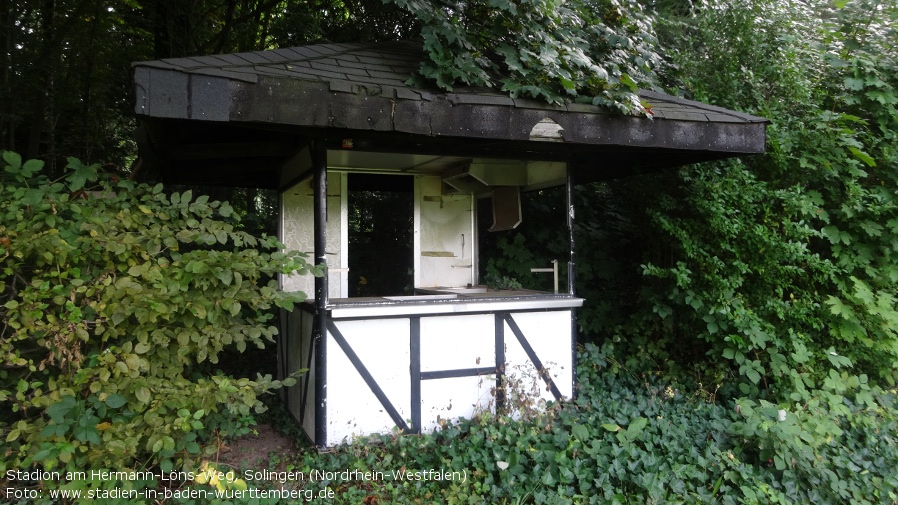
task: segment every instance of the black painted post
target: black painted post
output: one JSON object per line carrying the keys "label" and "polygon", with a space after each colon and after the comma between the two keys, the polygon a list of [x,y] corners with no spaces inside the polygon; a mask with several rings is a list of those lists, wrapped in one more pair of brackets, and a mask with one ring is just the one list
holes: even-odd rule
{"label": "black painted post", "polygon": [[[575,284],[576,280],[576,261],[574,227],[575,212],[574,199],[574,177],[568,168],[566,183],[567,223],[569,238],[568,284],[568,291],[571,296],[575,296],[576,292]],[[572,399],[577,397],[577,347],[578,325],[576,308],[571,308],[571,327],[572,377]]]}
{"label": "black painted post", "polygon": [[494,317],[495,321],[495,354],[496,376],[495,386],[496,388],[496,405],[497,413],[504,411],[506,399],[504,377],[506,361],[504,335],[505,317],[506,313],[496,313]]}
{"label": "black painted post", "polygon": [[320,448],[327,445],[326,407],[327,403],[326,390],[327,367],[326,358],[327,313],[326,309],[328,301],[328,277],[326,269],[327,180],[327,152],[324,140],[320,139],[312,142],[311,154],[314,173],[313,189],[314,207],[314,251],[315,265],[325,265],[324,275],[315,278],[315,301],[316,309],[313,327],[313,348],[315,352],[315,442]]}
{"label": "black painted post", "polygon": [[574,187],[573,175],[568,171],[566,182],[567,225],[569,240],[568,278],[568,293],[573,296],[575,293],[575,249],[574,226],[575,212],[573,195]]}
{"label": "black painted post", "polygon": [[420,331],[420,317],[410,317],[410,373],[411,385],[410,392],[412,432],[421,434],[421,402],[421,380]]}

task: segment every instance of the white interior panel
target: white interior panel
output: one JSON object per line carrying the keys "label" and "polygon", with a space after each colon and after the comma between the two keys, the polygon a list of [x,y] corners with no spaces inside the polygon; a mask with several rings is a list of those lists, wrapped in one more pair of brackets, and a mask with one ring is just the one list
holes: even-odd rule
{"label": "white interior panel", "polygon": [[[281,207],[280,239],[285,245],[287,251],[297,251],[307,253],[307,262],[314,263],[314,201],[312,184],[313,178],[307,178],[281,194]],[[330,269],[345,269],[348,265],[348,257],[346,253],[348,238],[347,177],[345,173],[328,172],[326,259]],[[281,277],[281,288],[286,291],[303,291],[310,298],[314,298],[314,277],[310,275],[294,275]],[[328,273],[329,297],[340,298],[348,295],[348,272],[336,271]]]}
{"label": "white interior panel", "polygon": [[442,195],[442,179],[437,176],[415,176],[415,214],[414,218],[415,240],[415,287],[462,286],[476,283],[474,254],[475,249],[474,224],[474,196],[469,194]]}

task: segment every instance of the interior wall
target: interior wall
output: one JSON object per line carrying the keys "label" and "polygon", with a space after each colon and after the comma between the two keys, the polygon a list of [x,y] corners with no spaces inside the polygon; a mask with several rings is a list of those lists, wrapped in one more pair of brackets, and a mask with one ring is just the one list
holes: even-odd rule
{"label": "interior wall", "polygon": [[445,287],[459,287],[477,283],[476,271],[477,267],[475,256],[476,246],[474,197],[470,194],[457,194],[443,195],[441,178],[437,176],[416,176],[415,185],[415,214],[414,218],[415,238],[415,286],[420,288]]}
{"label": "interior wall", "polygon": [[[326,244],[326,260],[330,270],[328,280],[328,296],[332,298],[343,298],[348,296],[348,266],[347,181],[346,173],[329,171],[328,174]],[[313,224],[314,202],[312,184],[312,178],[308,178],[281,193],[281,208],[280,239],[285,245],[287,251],[298,251],[307,253],[307,259],[311,264],[314,260],[314,228]],[[286,291],[303,291],[310,299],[314,297],[314,278],[311,274],[303,275],[281,276],[281,288]]]}

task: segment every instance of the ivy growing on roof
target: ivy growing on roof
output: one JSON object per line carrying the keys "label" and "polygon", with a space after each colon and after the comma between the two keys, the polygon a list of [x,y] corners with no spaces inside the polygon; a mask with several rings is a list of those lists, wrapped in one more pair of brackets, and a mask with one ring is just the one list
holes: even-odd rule
{"label": "ivy growing on roof", "polygon": [[529,97],[558,104],[572,101],[610,107],[625,113],[645,113],[636,92],[637,88],[653,88],[655,70],[662,64],[651,18],[636,1],[628,0],[489,0],[465,1],[441,0],[389,0],[414,14],[422,24],[421,33],[428,59],[421,64],[417,81],[431,81],[446,91],[457,85],[484,86],[509,92],[512,97]]}

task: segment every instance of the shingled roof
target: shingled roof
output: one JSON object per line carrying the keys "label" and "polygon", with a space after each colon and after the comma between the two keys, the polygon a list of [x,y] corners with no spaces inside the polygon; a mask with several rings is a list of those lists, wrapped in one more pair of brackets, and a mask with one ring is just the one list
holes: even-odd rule
{"label": "shingled roof", "polygon": [[[136,90],[135,111],[146,131],[140,140],[145,152],[151,151],[169,167],[188,162],[199,174],[204,163],[240,174],[262,186],[274,185],[268,165],[289,155],[304,138],[314,137],[335,140],[349,136],[359,139],[355,148],[385,151],[400,149],[468,155],[504,157],[523,154],[529,157],[563,160],[596,179],[705,160],[764,151],[766,119],[650,91],[639,93],[651,108],[653,118],[623,116],[592,105],[574,103],[558,106],[530,99],[514,98],[490,89],[459,87],[450,92],[413,87],[407,83],[425,56],[419,42],[392,42],[375,44],[325,44],[265,51],[138,62],[133,65]],[[606,166],[595,167],[596,154],[601,154]]]}

